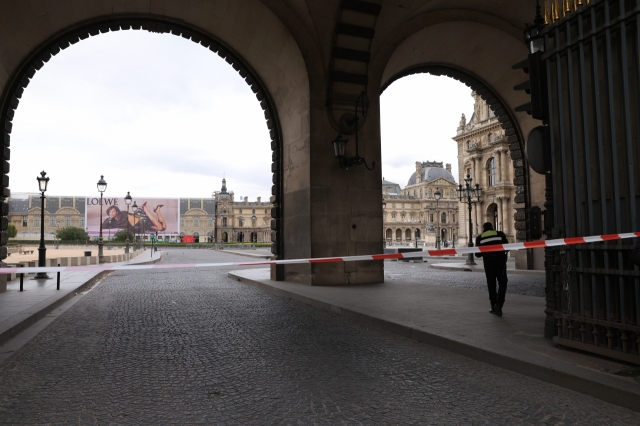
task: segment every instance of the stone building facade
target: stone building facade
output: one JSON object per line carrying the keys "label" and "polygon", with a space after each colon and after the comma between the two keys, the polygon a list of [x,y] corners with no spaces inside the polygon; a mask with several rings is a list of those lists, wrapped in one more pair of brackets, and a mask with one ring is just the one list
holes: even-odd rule
{"label": "stone building facade", "polygon": [[[220,242],[254,241],[261,242],[270,242],[271,229],[270,225],[272,205],[268,202],[262,202],[259,196],[255,202],[249,202],[248,197],[235,202],[233,192],[227,192],[226,179],[223,179],[222,191],[215,191],[212,198],[180,198],[180,236],[191,235],[198,238],[199,242],[215,241]],[[85,229],[85,197],[71,196],[46,196],[45,201],[45,236],[52,239],[57,229],[72,226]],[[40,236],[41,199],[39,194],[16,194],[9,199],[8,222],[15,225],[18,231],[17,238],[32,238]],[[159,239],[169,241],[177,236],[159,234]],[[110,233],[108,229],[103,229],[103,238],[107,241]]]}
{"label": "stone building facade", "polygon": [[[414,244],[434,246],[436,242],[436,235],[440,235],[440,240],[447,245],[457,241],[459,216],[458,207],[459,202],[456,197],[456,182],[451,172],[451,164],[444,166],[442,162],[416,162],[416,171],[411,176],[405,188],[401,188],[399,184],[383,180],[382,186],[383,212],[383,237],[387,245],[400,244]],[[437,190],[442,191],[442,198],[437,200],[435,195]]]}
{"label": "stone building facade", "polygon": [[[514,170],[508,143],[505,133],[499,121],[487,104],[476,92],[471,92],[474,99],[474,112],[468,123],[463,113],[455,138],[451,138],[458,144],[459,181],[464,185],[464,178],[469,174],[473,180],[472,185],[479,184],[483,189],[481,199],[473,205],[472,212],[473,233],[472,238],[479,233],[484,222],[492,222],[495,228],[503,231],[511,243],[515,241],[516,233],[514,223],[514,202],[516,194],[516,188],[514,184]],[[468,206],[461,202],[458,207],[460,220],[460,243],[468,244]]]}

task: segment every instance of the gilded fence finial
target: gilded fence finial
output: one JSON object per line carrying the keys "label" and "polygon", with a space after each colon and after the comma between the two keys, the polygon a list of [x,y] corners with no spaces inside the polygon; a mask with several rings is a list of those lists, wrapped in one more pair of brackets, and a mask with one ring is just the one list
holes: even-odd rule
{"label": "gilded fence finial", "polygon": [[544,24],[547,25],[548,25],[550,21],[549,16],[549,12],[547,2],[548,1],[544,0],[543,3],[543,8]]}
{"label": "gilded fence finial", "polygon": [[571,0],[565,0],[564,15],[565,16],[572,11],[571,6]]}

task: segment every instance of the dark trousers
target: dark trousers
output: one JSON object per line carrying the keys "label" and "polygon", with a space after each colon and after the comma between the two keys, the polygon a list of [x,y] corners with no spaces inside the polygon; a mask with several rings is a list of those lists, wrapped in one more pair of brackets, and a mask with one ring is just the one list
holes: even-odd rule
{"label": "dark trousers", "polygon": [[[507,285],[506,262],[501,259],[484,259],[484,265],[488,288],[491,305],[497,305],[500,309],[504,304]],[[496,280],[498,283],[498,291],[496,291]]]}

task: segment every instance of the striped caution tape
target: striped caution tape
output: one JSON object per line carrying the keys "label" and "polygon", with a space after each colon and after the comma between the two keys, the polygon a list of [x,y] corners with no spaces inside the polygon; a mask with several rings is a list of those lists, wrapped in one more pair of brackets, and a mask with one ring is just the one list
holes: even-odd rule
{"label": "striped caution tape", "polygon": [[250,262],[236,262],[180,264],[125,265],[107,264],[81,266],[47,267],[0,268],[0,274],[50,272],[77,271],[133,270],[218,267],[231,266],[248,266],[326,263],[397,259],[404,259],[419,258],[427,255],[436,257],[441,256],[450,256],[458,254],[469,254],[551,247],[582,244],[617,240],[636,237],[640,237],[640,232],[612,234],[584,237],[574,237],[558,239],[491,245],[479,247],[464,247],[436,250],[429,250],[417,252],[370,255],[304,259],[274,260]]}

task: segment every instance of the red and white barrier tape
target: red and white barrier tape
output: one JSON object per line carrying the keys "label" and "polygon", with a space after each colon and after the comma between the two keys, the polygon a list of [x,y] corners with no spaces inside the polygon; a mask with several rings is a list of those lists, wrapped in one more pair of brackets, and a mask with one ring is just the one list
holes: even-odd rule
{"label": "red and white barrier tape", "polygon": [[469,254],[519,250],[537,248],[552,247],[609,241],[636,237],[640,237],[640,232],[612,234],[605,235],[582,237],[574,237],[559,239],[492,245],[479,247],[465,247],[404,253],[400,253],[338,257],[303,259],[275,260],[248,262],[203,263],[195,264],[162,264],[140,265],[104,264],[98,265],[51,267],[0,268],[0,274],[49,272],[80,271],[129,270],[158,269],[193,268],[232,266],[244,266],[279,265],[310,263],[329,263],[395,259],[405,259],[418,258],[426,256],[449,256],[459,254]]}

